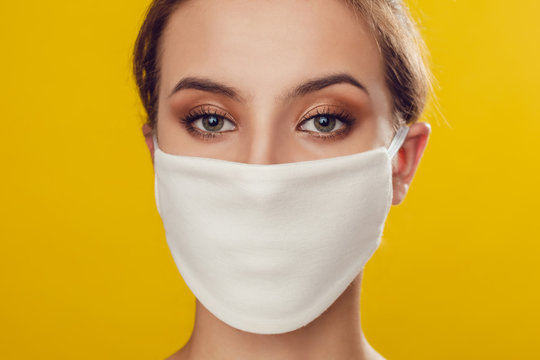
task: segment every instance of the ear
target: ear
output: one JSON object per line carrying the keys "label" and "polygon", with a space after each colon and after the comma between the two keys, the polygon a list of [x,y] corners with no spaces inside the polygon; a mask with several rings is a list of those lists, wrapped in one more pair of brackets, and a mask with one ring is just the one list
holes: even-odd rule
{"label": "ear", "polygon": [[151,126],[149,124],[145,123],[142,127],[143,136],[145,137],[145,141],[148,148],[149,149],[152,160],[152,165],[154,162],[154,151],[153,134],[153,130]]}
{"label": "ear", "polygon": [[424,151],[431,131],[431,126],[425,122],[418,122],[411,125],[407,136],[402,146],[399,150],[393,164],[393,196],[392,205],[398,205],[403,201],[408,191],[409,186],[412,180]]}

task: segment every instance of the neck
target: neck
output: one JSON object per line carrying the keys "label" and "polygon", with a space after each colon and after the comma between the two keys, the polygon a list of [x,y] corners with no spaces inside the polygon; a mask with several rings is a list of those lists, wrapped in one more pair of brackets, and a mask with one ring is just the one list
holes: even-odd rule
{"label": "neck", "polygon": [[359,312],[361,272],[350,285],[330,307],[316,319],[307,325],[291,332],[279,334],[257,334],[241,331],[226,324],[213,315],[197,300],[196,307],[195,324],[191,337],[184,347],[170,359],[194,360],[249,359],[278,359],[289,360],[312,359],[330,359],[340,360],[349,359],[368,360],[381,358],[368,344],[362,332]]}

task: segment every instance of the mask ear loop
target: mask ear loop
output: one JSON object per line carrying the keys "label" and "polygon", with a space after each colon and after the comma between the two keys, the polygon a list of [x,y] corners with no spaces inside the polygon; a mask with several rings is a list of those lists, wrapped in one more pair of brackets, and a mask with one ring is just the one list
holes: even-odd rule
{"label": "mask ear loop", "polygon": [[397,131],[393,138],[391,143],[387,150],[390,157],[390,159],[392,159],[403,144],[404,141],[407,135],[409,130],[409,126],[401,126]]}

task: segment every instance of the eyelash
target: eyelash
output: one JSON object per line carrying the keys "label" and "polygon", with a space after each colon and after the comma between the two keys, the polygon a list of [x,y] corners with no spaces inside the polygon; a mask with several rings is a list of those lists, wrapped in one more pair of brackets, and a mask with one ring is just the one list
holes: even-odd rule
{"label": "eyelash", "polygon": [[[333,111],[327,105],[323,110],[317,109],[317,113],[303,118],[298,125],[297,128],[309,121],[315,118],[326,116],[341,121],[344,125],[337,130],[329,132],[328,135],[322,135],[319,133],[307,130],[301,130],[304,132],[313,133],[311,136],[324,141],[336,139],[346,135],[356,120],[343,110],[339,111]],[[213,108],[203,107],[199,107],[180,119],[180,121],[186,129],[191,134],[204,140],[211,140],[224,135],[224,133],[232,131],[233,130],[217,132],[205,132],[195,128],[192,124],[194,122],[202,117],[213,116],[227,120],[234,123],[229,117],[226,112],[217,111]]]}
{"label": "eyelash", "polygon": [[181,124],[182,123],[189,133],[204,140],[210,140],[222,136],[224,132],[204,132],[195,128],[192,123],[202,117],[213,116],[225,119],[232,122],[228,117],[228,114],[225,112],[219,112],[212,108],[203,107],[199,107],[186,115],[186,116],[180,119]]}

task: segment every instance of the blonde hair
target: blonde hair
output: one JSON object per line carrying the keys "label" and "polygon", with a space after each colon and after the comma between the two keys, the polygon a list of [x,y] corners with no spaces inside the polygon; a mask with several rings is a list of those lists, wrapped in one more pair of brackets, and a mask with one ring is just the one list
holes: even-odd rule
{"label": "blonde hair", "polygon": [[432,91],[432,75],[427,64],[428,50],[411,15],[409,10],[401,0],[377,0],[373,1],[357,0],[345,0],[368,24],[374,36],[384,62],[386,84],[392,95],[393,101],[393,110],[396,127],[404,123],[408,124],[413,123],[420,118],[427,102],[428,96]]}

